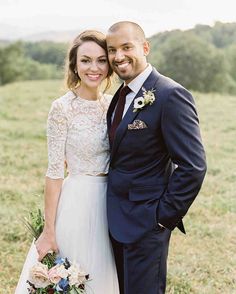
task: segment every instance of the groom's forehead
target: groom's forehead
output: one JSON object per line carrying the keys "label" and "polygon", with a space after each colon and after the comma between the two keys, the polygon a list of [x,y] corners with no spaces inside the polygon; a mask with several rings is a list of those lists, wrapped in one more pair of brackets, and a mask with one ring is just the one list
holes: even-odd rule
{"label": "groom's forehead", "polygon": [[107,40],[107,44],[108,46],[112,46],[114,44],[118,45],[119,43],[119,46],[125,45],[129,43],[133,43],[136,41],[138,41],[138,38],[134,31],[134,30],[126,28],[121,28],[113,32],[108,32],[106,40]]}

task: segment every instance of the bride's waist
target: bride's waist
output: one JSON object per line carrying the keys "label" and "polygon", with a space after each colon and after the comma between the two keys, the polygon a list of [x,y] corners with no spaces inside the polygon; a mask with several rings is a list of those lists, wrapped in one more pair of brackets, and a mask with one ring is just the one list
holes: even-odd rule
{"label": "bride's waist", "polygon": [[69,173],[65,179],[76,179],[80,180],[81,179],[93,182],[106,182],[107,180],[107,175],[106,173],[92,174],[83,173],[71,174]]}

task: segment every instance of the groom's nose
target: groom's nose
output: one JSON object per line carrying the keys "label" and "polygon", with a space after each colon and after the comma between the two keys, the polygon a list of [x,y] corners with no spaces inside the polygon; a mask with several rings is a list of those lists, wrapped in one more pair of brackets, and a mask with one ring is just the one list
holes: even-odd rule
{"label": "groom's nose", "polygon": [[124,55],[123,50],[118,49],[116,52],[115,57],[114,59],[116,59],[114,60],[118,62],[123,61],[125,56]]}

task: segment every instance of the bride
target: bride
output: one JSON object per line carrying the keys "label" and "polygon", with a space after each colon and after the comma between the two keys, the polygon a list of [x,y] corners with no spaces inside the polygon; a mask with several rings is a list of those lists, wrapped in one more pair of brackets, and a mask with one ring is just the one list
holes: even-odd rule
{"label": "bride", "polygon": [[[30,268],[50,251],[58,252],[61,257],[67,257],[70,261],[79,263],[84,270],[90,275],[91,279],[85,293],[104,294],[119,294],[119,289],[113,254],[108,234],[106,211],[106,192],[109,157],[109,146],[106,123],[106,113],[111,97],[100,92],[101,81],[107,80],[106,88],[108,88],[112,71],[108,63],[105,37],[102,33],[95,31],[84,31],[74,41],[68,55],[67,68],[67,85],[70,90],[63,96],[53,102],[49,113],[47,129],[48,147],[48,169],[46,175],[45,198],[45,225],[42,233],[36,242],[32,244],[28,254],[16,289],[15,294],[28,294],[28,286],[26,282]],[[68,176],[64,179],[64,166],[65,160],[67,164]]]}

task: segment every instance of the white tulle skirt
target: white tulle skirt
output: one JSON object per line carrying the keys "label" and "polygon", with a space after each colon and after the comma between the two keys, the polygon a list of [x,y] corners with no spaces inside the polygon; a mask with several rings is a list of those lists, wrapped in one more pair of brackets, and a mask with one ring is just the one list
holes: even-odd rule
{"label": "white tulle skirt", "polygon": [[[106,211],[106,196],[107,178],[81,175],[69,176],[64,180],[58,206],[56,224],[56,236],[60,257],[67,257],[70,261],[79,263],[82,267],[90,276],[91,280],[86,289],[86,293],[91,294],[119,294],[119,290],[117,276],[113,254],[108,234]],[[15,294],[28,294],[26,281],[28,277],[29,268],[33,266],[37,261],[38,255],[34,244],[32,244],[26,259],[16,290]]]}

